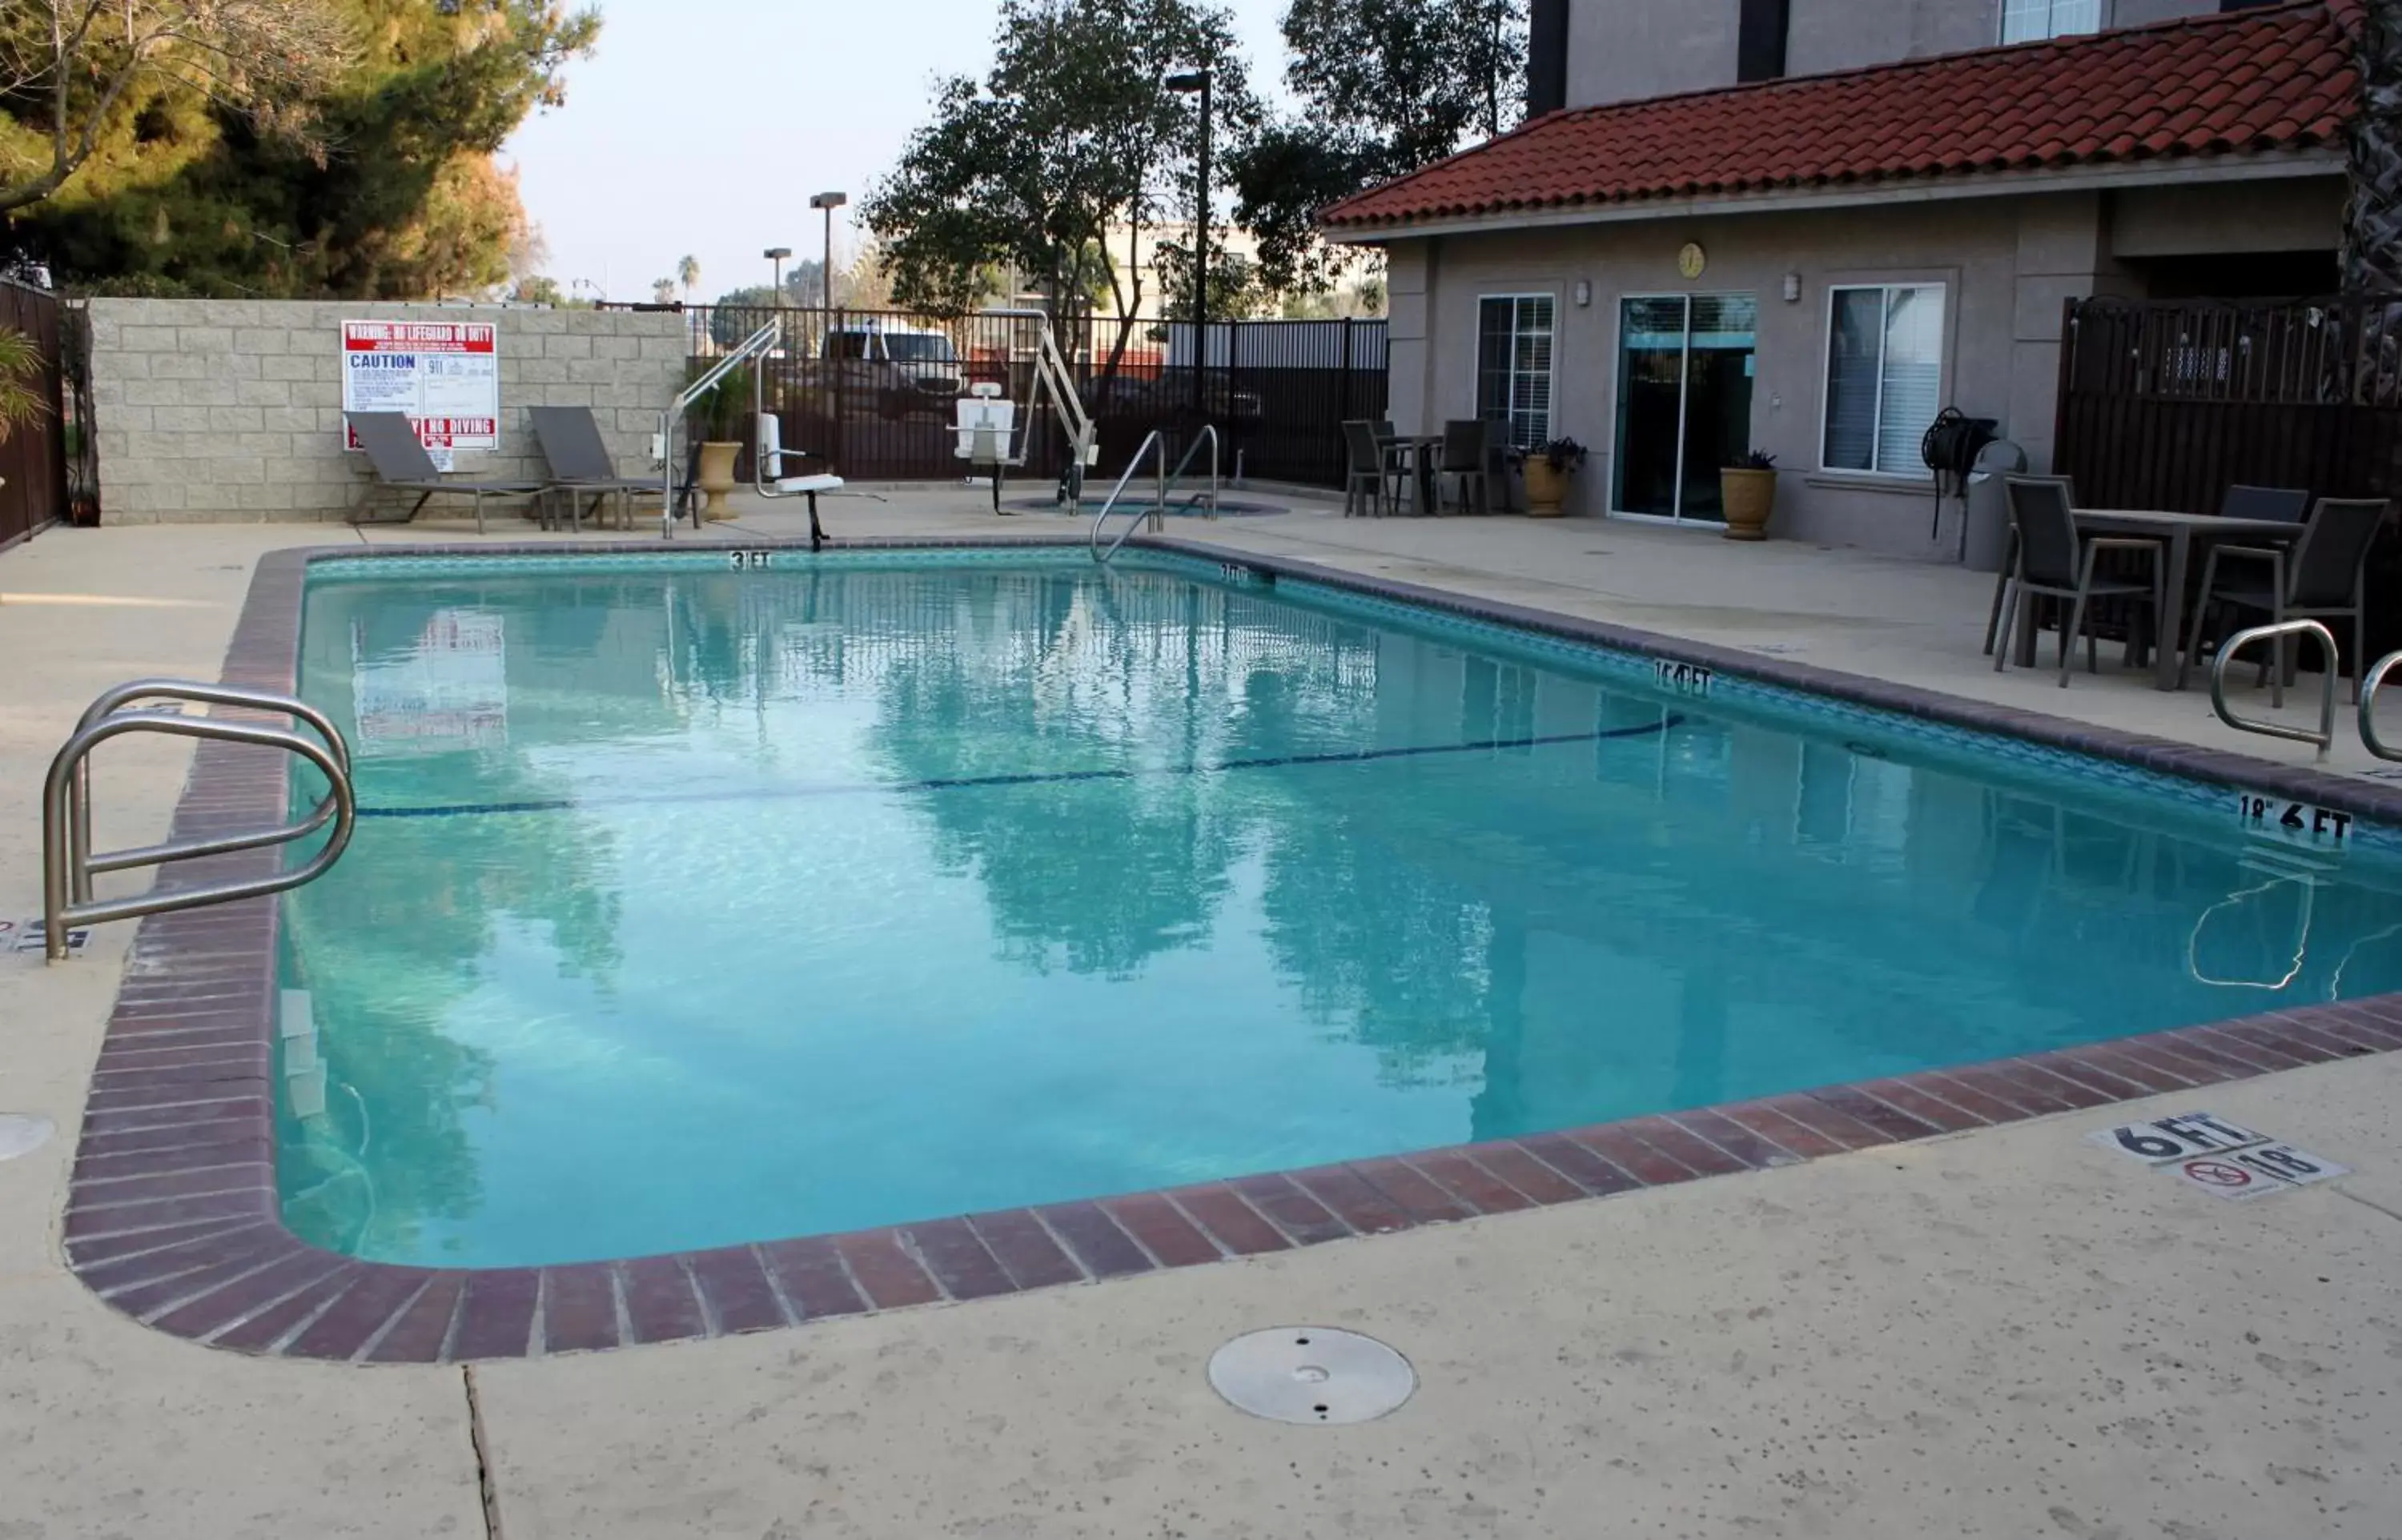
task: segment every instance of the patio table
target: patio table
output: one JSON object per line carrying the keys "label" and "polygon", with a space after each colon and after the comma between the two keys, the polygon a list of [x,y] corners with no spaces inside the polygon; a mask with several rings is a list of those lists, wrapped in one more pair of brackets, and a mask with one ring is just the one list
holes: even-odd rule
{"label": "patio table", "polygon": [[[2185,597],[2194,539],[2280,543],[2298,538],[2302,525],[2286,521],[2235,518],[2174,511],[2079,508],[2073,513],[2080,535],[2141,536],[2160,540],[2167,546],[2163,600],[2155,655],[2155,689],[2170,693],[2177,689],[2179,650],[2184,635]],[[2033,639],[2031,628],[2023,640],[2031,650]]]}
{"label": "patio table", "polygon": [[1436,479],[1444,439],[1443,434],[1394,435],[1382,441],[1388,447],[1401,450],[1405,460],[1405,474],[1412,490],[1412,512],[1416,515],[1440,514]]}

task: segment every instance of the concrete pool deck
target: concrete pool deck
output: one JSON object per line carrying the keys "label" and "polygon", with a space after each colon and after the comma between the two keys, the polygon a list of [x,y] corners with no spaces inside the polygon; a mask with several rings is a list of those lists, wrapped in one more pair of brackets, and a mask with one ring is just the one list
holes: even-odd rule
{"label": "concrete pool deck", "polygon": [[[131,928],[116,926],[68,967],[0,960],[0,1110],[49,1115],[62,1136],[0,1169],[1,1517],[35,1534],[256,1533],[578,1535],[1551,1534],[1583,1533],[1735,1534],[2390,1535],[2402,1531],[2401,1329],[2388,1283],[2402,1254],[2402,1177],[2393,1167],[2395,1054],[1775,1170],[1199,1269],[700,1343],[462,1368],[357,1368],[255,1360],[173,1341],[114,1313],[64,1271],[58,1234],[73,1132]],[[2200,693],[2162,696],[2122,676],[1994,675],[1977,653],[1991,579],[1799,546],[1744,549],[1678,531],[1575,521],[1342,521],[1318,513],[1176,524],[1179,535],[1735,645],[2301,763],[2309,749],[2221,734]],[[105,685],[144,673],[214,674],[255,560],[269,548],[359,539],[336,526],[53,531],[0,557],[0,654],[21,662],[0,692],[0,918],[36,907],[38,776],[80,708]],[[1288,1429],[1232,1413],[1200,1375],[1208,1352],[1237,1331],[1301,1321],[1349,1326],[1387,1339],[1417,1363],[1422,1389],[1393,1418],[1344,1430]],[[2202,1106],[2354,1166],[2352,1177],[2253,1204],[2224,1203],[2082,1141],[2089,1129]],[[102,771],[104,840],[139,842],[163,832],[186,756],[130,743]],[[835,534],[991,533],[977,493],[949,490],[828,502]],[[732,532],[793,533],[797,514],[747,508]],[[1031,516],[1009,522],[1053,537],[1081,525]]]}

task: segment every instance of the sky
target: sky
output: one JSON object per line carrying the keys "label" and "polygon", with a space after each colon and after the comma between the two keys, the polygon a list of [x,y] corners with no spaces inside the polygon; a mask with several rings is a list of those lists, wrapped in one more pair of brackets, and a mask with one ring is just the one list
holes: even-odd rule
{"label": "sky", "polygon": [[[932,80],[949,74],[984,74],[999,7],[983,0],[600,0],[603,24],[595,56],[568,65],[566,105],[529,118],[503,150],[519,172],[521,197],[548,244],[547,272],[573,295],[647,300],[654,279],[673,276],[680,256],[694,254],[702,271],[694,299],[770,281],[765,248],[780,245],[814,256],[823,241],[821,216],[807,207],[812,193],[841,189],[853,200],[834,225],[837,267],[854,243],[848,218],[871,182],[890,168],[911,131],[926,118]],[[1218,0],[1234,13],[1258,89],[1268,90],[1282,74],[1277,21],[1288,0]]]}

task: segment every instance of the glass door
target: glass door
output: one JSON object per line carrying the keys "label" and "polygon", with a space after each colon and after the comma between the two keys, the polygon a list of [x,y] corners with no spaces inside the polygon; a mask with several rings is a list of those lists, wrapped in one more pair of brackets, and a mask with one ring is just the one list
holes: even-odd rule
{"label": "glass door", "polygon": [[1748,450],[1757,303],[1749,295],[1630,296],[1622,301],[1617,430],[1613,458],[1613,511],[1686,522],[1722,522],[1719,472]]}

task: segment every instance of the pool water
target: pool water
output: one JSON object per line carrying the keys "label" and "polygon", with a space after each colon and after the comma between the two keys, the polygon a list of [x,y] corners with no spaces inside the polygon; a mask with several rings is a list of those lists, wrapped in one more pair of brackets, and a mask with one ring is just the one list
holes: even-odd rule
{"label": "pool water", "polygon": [[1215,567],[1023,555],[793,558],[767,571],[670,564],[514,572],[492,563],[311,582],[301,688],[351,734],[363,819],[338,868],[286,901],[286,1088],[281,1162],[287,1222],[316,1242],[385,1261],[492,1266],[573,1261],[753,1241],[1149,1188],[1594,1122],[2402,988],[2402,882],[2373,850],[2329,860],[2251,850],[2225,820],[2110,777],[1870,734],[1849,720],[1663,694],[1619,662],[1398,609],[1220,579]]}

